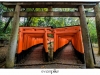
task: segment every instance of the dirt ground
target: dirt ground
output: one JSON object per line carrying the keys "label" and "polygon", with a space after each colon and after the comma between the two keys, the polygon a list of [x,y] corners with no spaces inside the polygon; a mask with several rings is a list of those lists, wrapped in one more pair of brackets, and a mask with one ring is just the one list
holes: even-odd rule
{"label": "dirt ground", "polygon": [[[42,50],[43,46],[40,46],[34,49],[25,61],[25,62],[22,63],[23,66],[22,67],[20,63],[20,66],[16,66],[16,68],[46,68],[44,69],[53,68],[60,68],[58,69],[63,68],[65,69],[70,68],[76,68],[74,69],[80,68],[84,68],[84,66],[81,61],[77,58],[74,52],[72,45],[68,44],[70,45],[68,45],[63,49],[62,50],[57,57],[58,58],[54,58],[56,59],[51,62],[49,61],[50,62],[45,62],[43,61],[43,57]],[[76,65],[76,64],[80,64],[81,65]]]}
{"label": "dirt ground", "polygon": [[4,46],[0,47],[0,63],[4,61],[5,60],[8,48],[8,45],[6,45],[3,47]]}
{"label": "dirt ground", "polygon": [[94,49],[94,51],[96,63],[96,65],[100,66],[100,55],[98,55],[98,48],[97,47],[92,49]]}
{"label": "dirt ground", "polygon": [[[8,48],[8,45],[3,46],[5,47],[0,47],[0,64],[1,66],[2,62],[6,61],[5,60]],[[96,46],[97,47],[93,47],[94,52],[96,61],[96,65],[99,65],[100,67],[100,56],[98,54],[98,47]]]}

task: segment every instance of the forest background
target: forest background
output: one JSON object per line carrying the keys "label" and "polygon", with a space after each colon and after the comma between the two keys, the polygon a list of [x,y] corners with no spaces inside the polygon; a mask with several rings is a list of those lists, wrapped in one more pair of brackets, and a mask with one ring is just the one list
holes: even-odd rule
{"label": "forest background", "polygon": [[[62,27],[69,26],[80,25],[80,21],[78,17],[21,17],[20,20],[20,24],[18,25],[22,26],[37,27],[35,26],[39,27],[43,27],[52,26],[53,28]],[[2,16],[3,12],[7,12],[12,11],[15,9],[7,8],[0,3],[0,39],[9,40],[10,38],[12,26],[12,21],[13,19],[9,17],[4,17]],[[88,29],[92,44],[93,43],[97,43],[97,35],[96,30],[95,17],[87,17],[86,19],[87,21]],[[71,12],[78,11],[77,9],[73,8],[53,8],[53,11]],[[48,11],[48,9],[46,8],[24,8],[20,10],[23,11],[28,11],[26,12],[32,11],[36,12],[37,11]],[[91,8],[92,9],[85,9],[86,12],[91,12],[95,11]]]}

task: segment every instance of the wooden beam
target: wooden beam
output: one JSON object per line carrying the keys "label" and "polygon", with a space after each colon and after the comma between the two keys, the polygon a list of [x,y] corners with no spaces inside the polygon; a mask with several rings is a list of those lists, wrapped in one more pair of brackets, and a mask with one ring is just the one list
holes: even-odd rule
{"label": "wooden beam", "polygon": [[95,6],[95,10],[94,8],[96,14],[96,18],[95,16],[96,22],[96,28],[97,32],[98,44],[98,49],[99,47],[98,53],[100,56],[100,10],[99,3]]}
{"label": "wooden beam", "polygon": [[84,10],[84,6],[82,4],[80,7],[79,5],[80,18],[80,24],[82,32],[83,41],[84,47],[85,56],[86,66],[88,68],[93,68],[94,67],[94,63],[93,58],[91,46],[89,35],[88,29],[87,25],[86,18]]}
{"label": "wooden beam", "polygon": [[19,21],[20,17],[19,19],[20,10],[20,6],[17,4],[15,9],[14,18],[12,24],[12,31],[10,41],[8,48],[8,51],[6,61],[6,67],[9,68],[13,68],[14,66],[15,60],[15,56],[17,44],[18,31],[19,27]]}
{"label": "wooden beam", "polygon": [[52,10],[52,6],[48,6],[48,11],[51,12]]}
{"label": "wooden beam", "polygon": [[[50,11],[52,12],[20,12],[20,15],[18,16],[23,17],[80,17],[80,16],[79,12],[54,12]],[[3,17],[12,17],[14,14],[14,12],[5,12],[4,14],[3,12]],[[86,17],[95,17],[95,13],[93,12],[84,12],[86,13]]]}
{"label": "wooden beam", "polygon": [[76,8],[80,5],[83,5],[87,8],[93,8],[96,4],[96,2],[19,2],[21,3],[15,2],[5,2],[2,4],[9,8],[14,8],[15,7],[17,3],[23,8],[47,8],[49,6],[53,6],[53,8]]}

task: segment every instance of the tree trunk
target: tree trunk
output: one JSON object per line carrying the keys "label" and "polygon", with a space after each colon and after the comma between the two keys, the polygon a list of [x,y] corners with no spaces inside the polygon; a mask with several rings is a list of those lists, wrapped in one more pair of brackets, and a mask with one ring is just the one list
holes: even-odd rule
{"label": "tree trunk", "polygon": [[93,58],[91,45],[89,35],[87,24],[86,19],[85,11],[84,10],[84,6],[82,4],[80,7],[79,5],[80,18],[80,24],[82,32],[83,41],[84,47],[85,56],[86,66],[88,68],[93,68],[94,67],[94,63]]}
{"label": "tree trunk", "polygon": [[8,26],[12,19],[12,17],[10,17],[8,21],[5,25],[3,29],[3,32],[5,32]]}
{"label": "tree trunk", "polygon": [[100,56],[100,13],[99,2],[95,7],[94,11],[95,10],[96,17],[95,15],[96,25],[97,32],[98,44],[98,49],[99,47],[98,53]]}
{"label": "tree trunk", "polygon": [[17,44],[17,39],[19,26],[19,19],[20,21],[19,15],[20,11],[20,7],[17,3],[15,10],[14,17],[12,24],[12,31],[10,40],[10,44],[9,44],[7,56],[6,61],[6,67],[9,68],[13,68],[14,66],[15,56]]}

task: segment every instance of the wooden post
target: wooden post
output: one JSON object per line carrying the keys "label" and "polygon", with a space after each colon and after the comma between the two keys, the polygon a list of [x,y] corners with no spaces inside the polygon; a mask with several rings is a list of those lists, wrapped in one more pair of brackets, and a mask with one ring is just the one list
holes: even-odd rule
{"label": "wooden post", "polygon": [[51,12],[52,10],[52,6],[48,6],[48,11]]}
{"label": "wooden post", "polygon": [[84,6],[82,4],[80,7],[79,5],[80,18],[80,24],[82,32],[83,41],[84,47],[85,56],[86,66],[88,68],[93,68],[94,67],[94,63],[93,58],[91,46],[89,35],[87,24],[86,19],[85,11],[84,10]]}
{"label": "wooden post", "polygon": [[95,11],[96,17],[95,15],[96,25],[97,32],[98,44],[98,49],[99,47],[98,53],[100,56],[100,11],[99,4],[98,2],[94,9]]}
{"label": "wooden post", "polygon": [[[48,45],[50,45],[49,50],[49,55],[50,57],[49,56],[50,61],[53,61],[53,53],[52,42],[51,41],[53,40],[50,40],[50,44]],[[48,12],[52,12],[52,6],[49,6],[48,8]],[[54,14],[50,13],[49,13],[50,16]]]}
{"label": "wooden post", "polygon": [[19,15],[20,11],[20,7],[17,3],[15,10],[14,17],[12,24],[12,31],[10,40],[10,44],[9,44],[7,56],[6,61],[6,67],[9,68],[13,68],[14,66],[15,56],[17,43],[17,39],[19,26],[19,18],[20,20]]}
{"label": "wooden post", "polygon": [[48,9],[49,16],[53,16],[52,6],[49,6]]}
{"label": "wooden post", "polygon": [[52,43],[50,39],[50,45],[49,50],[50,54],[49,52],[50,56],[50,59],[49,57],[50,61],[53,61],[53,41]]}

